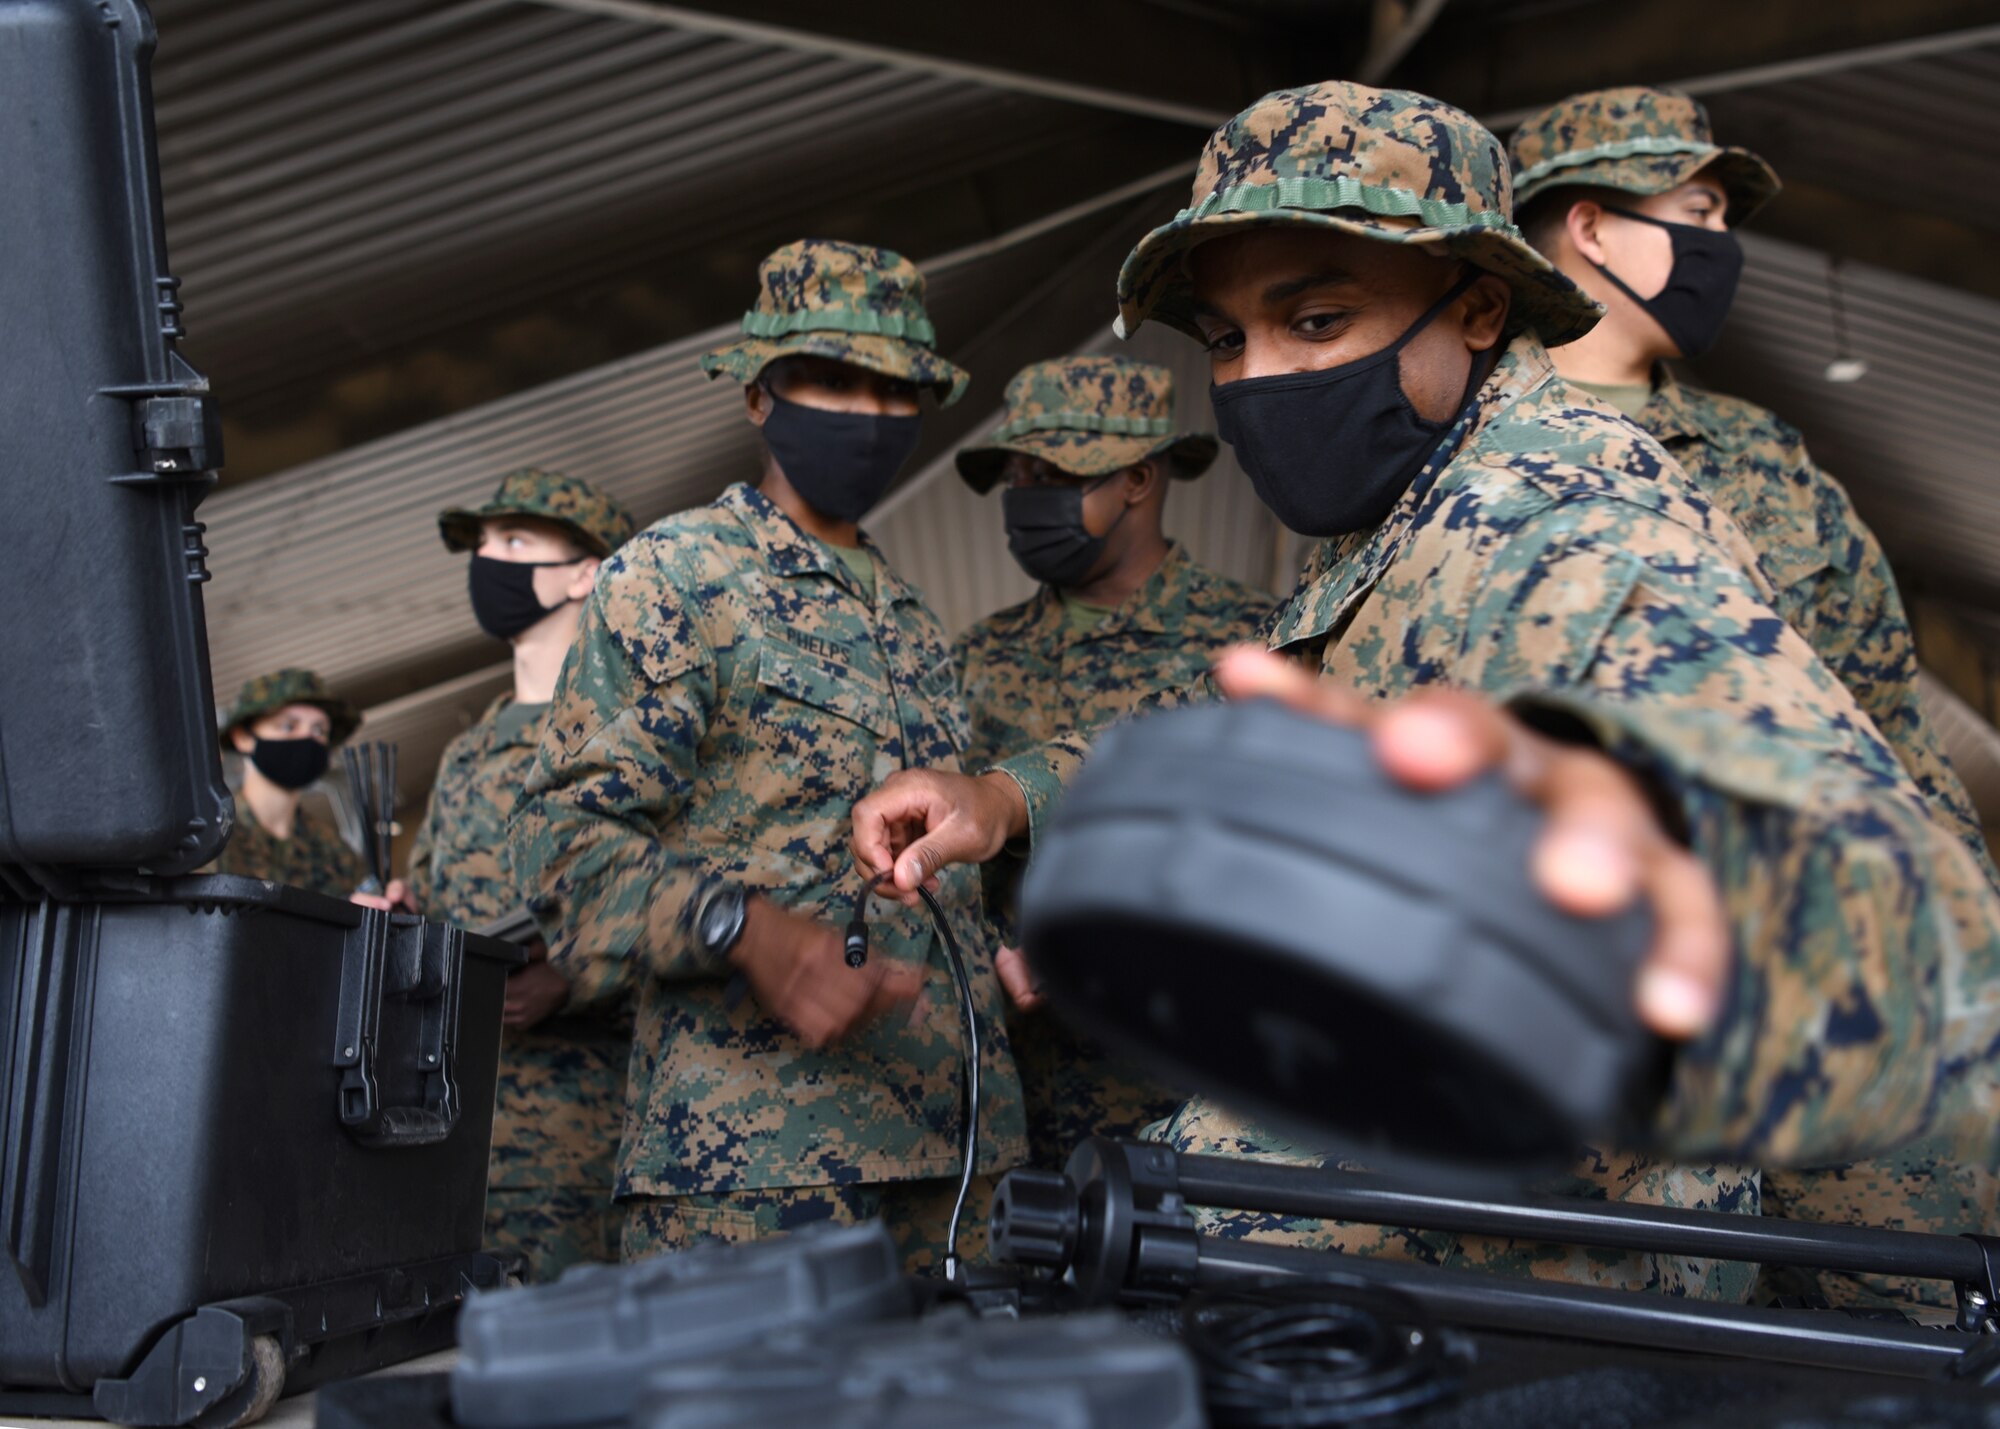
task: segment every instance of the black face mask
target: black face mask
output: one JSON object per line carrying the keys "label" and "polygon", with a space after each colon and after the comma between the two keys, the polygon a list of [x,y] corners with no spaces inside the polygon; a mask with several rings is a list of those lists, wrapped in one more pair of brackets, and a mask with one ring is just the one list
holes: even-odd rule
{"label": "black face mask", "polygon": [[1673,342],[1682,358],[1697,358],[1710,350],[1718,339],[1729,314],[1744,265],[1744,254],[1739,241],[1731,231],[1718,232],[1693,224],[1669,222],[1628,209],[1611,208],[1606,211],[1667,230],[1671,244],[1672,265],[1665,287],[1653,298],[1643,298],[1603,264],[1596,265],[1608,279],[1651,316]]}
{"label": "black face mask", "polygon": [[[1231,446],[1259,496],[1285,526],[1305,536],[1330,537],[1378,526],[1411,484],[1456,418],[1432,422],[1418,414],[1401,387],[1398,359],[1400,351],[1482,275],[1471,269],[1391,345],[1366,357],[1321,371],[1242,380],[1210,388],[1220,437]],[[1465,396],[1468,401],[1482,373],[1475,359]]]}
{"label": "black face mask", "polygon": [[317,781],[326,771],[329,761],[329,747],[310,737],[279,740],[256,739],[249,758],[253,766],[268,780],[284,789],[301,790]]}
{"label": "black face mask", "polygon": [[789,483],[814,510],[837,521],[857,521],[874,506],[912,454],[921,432],[921,417],[832,411],[787,401],[766,389],[773,405],[761,432]]}
{"label": "black face mask", "polygon": [[468,577],[471,603],[477,624],[490,636],[509,641],[569,602],[544,607],[534,589],[534,572],[538,569],[578,565],[587,557],[563,562],[512,562],[476,555],[471,558]]}
{"label": "black face mask", "polygon": [[1003,515],[1010,550],[1021,567],[1033,579],[1061,588],[1078,585],[1090,575],[1103,554],[1109,538],[1130,507],[1123,507],[1104,535],[1092,536],[1084,522],[1083,497],[1112,478],[1108,476],[1086,486],[1067,484],[1010,488],[1002,492]]}

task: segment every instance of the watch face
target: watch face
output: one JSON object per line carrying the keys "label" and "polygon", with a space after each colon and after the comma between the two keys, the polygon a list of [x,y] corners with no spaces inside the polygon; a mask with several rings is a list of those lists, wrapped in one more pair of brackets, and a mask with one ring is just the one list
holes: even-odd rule
{"label": "watch face", "polygon": [[730,937],[740,903],[731,890],[724,889],[709,898],[701,913],[699,933],[705,947],[713,950]]}

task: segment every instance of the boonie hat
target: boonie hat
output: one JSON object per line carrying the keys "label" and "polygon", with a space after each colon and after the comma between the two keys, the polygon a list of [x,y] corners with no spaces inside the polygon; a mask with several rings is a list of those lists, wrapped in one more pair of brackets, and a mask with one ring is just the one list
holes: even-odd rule
{"label": "boonie hat", "polygon": [[1190,480],[1206,471],[1219,451],[1216,437],[1203,433],[1176,433],[1173,420],[1174,394],[1171,372],[1163,367],[1112,356],[1076,356],[1034,363],[1020,371],[1007,385],[1003,421],[984,444],[960,451],[955,458],[960,476],[976,491],[984,493],[995,485],[1009,452],[1042,458],[1074,477],[1095,477],[1124,469],[1157,454],[1166,454],[1172,476]]}

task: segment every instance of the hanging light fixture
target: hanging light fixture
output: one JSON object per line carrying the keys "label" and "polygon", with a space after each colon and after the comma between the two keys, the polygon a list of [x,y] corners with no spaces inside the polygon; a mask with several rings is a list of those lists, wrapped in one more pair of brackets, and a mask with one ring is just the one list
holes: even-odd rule
{"label": "hanging light fixture", "polygon": [[1826,366],[1823,374],[1825,381],[1842,384],[1856,382],[1865,376],[1869,369],[1866,361],[1852,354],[1845,321],[1844,294],[1840,276],[1841,259],[1829,254],[1827,265],[1827,281],[1836,357]]}

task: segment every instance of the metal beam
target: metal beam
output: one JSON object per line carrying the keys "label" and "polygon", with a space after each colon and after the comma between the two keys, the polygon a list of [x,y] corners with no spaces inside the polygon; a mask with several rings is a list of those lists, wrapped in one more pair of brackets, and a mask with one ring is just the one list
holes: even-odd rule
{"label": "metal beam", "polygon": [[[1992,24],[1735,69],[1668,80],[1670,86],[1697,96],[1711,96],[1815,77],[2000,44],[2000,24]],[[1501,135],[1547,106],[1535,103],[1483,117],[1488,128]],[[1547,103],[1564,96],[1555,95]]]}
{"label": "metal beam", "polygon": [[1453,24],[1450,15],[1419,43],[1396,76],[1399,84],[1441,97],[1481,115],[1502,134],[1528,114],[1573,92],[1623,84],[1668,83],[1706,93],[1934,53],[1974,42],[1995,24],[1992,0],[1897,0],[1896,4],[1844,5],[1818,0],[1763,0],[1752,6],[1733,0],[1678,0],[1673,4],[1601,0],[1550,16],[1533,11]]}
{"label": "metal beam", "polygon": [[820,0],[541,0],[563,8],[756,43],[821,53],[1209,129],[1263,93],[1285,82],[1325,78],[1353,61],[1315,33],[1279,32],[1258,24],[1128,0],[1095,0],[1088,8],[1061,0],[1018,0],[996,7],[939,4],[934,0],[877,0],[867,5],[825,3]]}

